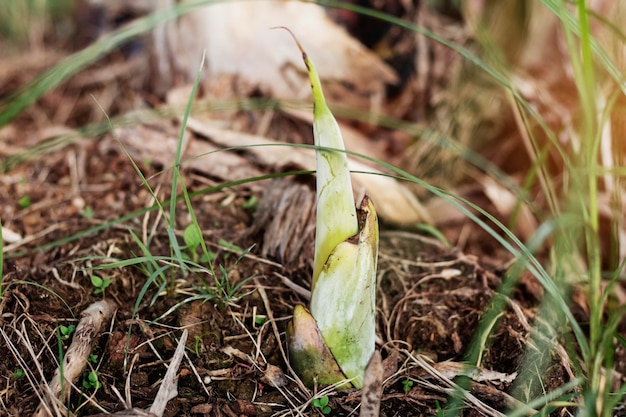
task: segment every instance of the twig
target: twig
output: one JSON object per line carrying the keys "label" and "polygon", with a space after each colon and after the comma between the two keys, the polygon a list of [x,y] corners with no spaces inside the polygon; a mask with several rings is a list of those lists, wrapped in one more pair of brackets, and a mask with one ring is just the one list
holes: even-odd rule
{"label": "twig", "polygon": [[364,378],[361,401],[360,417],[378,417],[379,415],[383,386],[383,372],[382,360],[380,352],[376,350],[372,356],[366,368]]}
{"label": "twig", "polygon": [[[64,403],[69,396],[72,385],[80,375],[87,363],[93,342],[100,333],[104,322],[108,321],[111,318],[116,307],[115,303],[109,300],[104,300],[93,303],[81,313],[81,319],[78,324],[71,344],[63,360],[62,366],[57,369],[43,397],[44,398],[32,417],[47,417],[52,416],[51,407],[52,402],[58,399],[60,403]],[[63,372],[64,383],[61,382],[61,369]]]}
{"label": "twig", "polygon": [[180,339],[176,350],[157,394],[154,402],[150,408],[150,412],[158,416],[162,416],[168,401],[174,398],[178,395],[177,386],[175,378],[176,376],[184,355],[184,351],[188,333],[187,329],[185,329]]}
{"label": "twig", "polygon": [[[176,377],[179,368],[185,353],[185,346],[188,335],[188,331],[185,329],[182,334],[175,352],[171,360],[170,364],[155,398],[155,400],[149,410],[134,408],[123,410],[110,415],[117,417],[162,417],[167,403],[178,395]],[[109,414],[96,414],[89,417],[104,417],[109,416]]]}

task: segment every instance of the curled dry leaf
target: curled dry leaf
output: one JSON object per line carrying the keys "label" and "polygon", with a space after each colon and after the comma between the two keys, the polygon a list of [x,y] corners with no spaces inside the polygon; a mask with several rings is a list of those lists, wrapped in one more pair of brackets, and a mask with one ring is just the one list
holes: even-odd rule
{"label": "curled dry leaf", "polygon": [[[327,16],[323,7],[310,3],[260,0],[252,2],[224,2],[201,8],[183,17],[177,22],[171,22],[154,34],[156,61],[161,80],[175,79],[177,73],[185,75],[188,81],[194,78],[204,50],[206,51],[208,80],[220,74],[236,74],[245,84],[254,84],[277,98],[305,98],[310,96],[306,73],[303,69],[297,55],[293,54],[293,42],[281,32],[268,30],[272,27],[287,25],[294,29],[295,34],[306,40],[307,51],[316,61],[321,69],[320,76],[328,84],[332,83],[338,88],[347,84],[351,88],[342,90],[342,103],[347,104],[343,94],[366,97],[382,96],[386,84],[397,82],[397,76],[380,58],[366,48]],[[167,8],[174,4],[174,0],[160,2],[161,7]],[[161,85],[161,89],[168,89],[171,85]]]}
{"label": "curled dry leaf", "polygon": [[274,387],[281,387],[287,384],[287,379],[280,367],[274,365],[268,364],[266,369],[261,380],[261,381],[270,385]]}

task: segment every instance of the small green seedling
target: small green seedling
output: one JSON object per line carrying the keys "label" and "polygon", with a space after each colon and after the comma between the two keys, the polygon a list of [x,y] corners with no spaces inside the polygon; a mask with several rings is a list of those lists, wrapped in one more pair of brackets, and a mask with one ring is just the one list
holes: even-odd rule
{"label": "small green seedling", "polygon": [[328,407],[329,400],[328,396],[323,396],[321,397],[312,399],[312,403],[313,407],[317,408],[321,413],[325,415],[329,414],[332,410],[329,405]]}
{"label": "small green seedling", "polygon": [[94,370],[92,370],[87,376],[87,378],[83,380],[83,388],[87,389],[99,389],[102,385],[99,380],[98,377],[98,372]]}
{"label": "small green seedling", "polygon": [[66,325],[60,325],[58,329],[59,329],[60,334],[62,340],[67,340],[74,332],[77,326],[73,325],[64,326]]}
{"label": "small green seedling", "polygon": [[111,279],[107,277],[108,278],[103,278],[97,275],[93,275],[90,277],[91,283],[95,289],[94,289],[93,293],[94,295],[103,294],[103,297],[106,289],[107,288],[108,288],[111,283]]}
{"label": "small green seedling", "polygon": [[406,379],[402,381],[403,391],[406,393],[410,392],[412,388],[414,383],[413,381],[409,379]]}
{"label": "small green seedling", "polygon": [[200,262],[210,264],[214,259],[217,253],[210,251],[205,252],[202,255],[198,260],[197,251],[198,247],[201,245],[203,237],[201,232],[195,224],[191,224],[186,227],[183,233],[183,239],[185,243],[188,253],[188,255],[183,254],[183,257],[193,261],[194,262]]}
{"label": "small green seedling", "polygon": [[23,369],[19,368],[15,371],[14,371],[12,375],[15,380],[20,379],[25,377],[26,375]]}
{"label": "small green seedling", "polygon": [[31,203],[31,200],[29,196],[25,195],[26,196],[22,196],[18,201],[18,203],[19,207],[23,209],[26,208],[30,207]]}
{"label": "small green seedling", "polygon": [[242,208],[244,208],[246,210],[250,210],[252,211],[256,209],[258,204],[258,201],[256,197],[255,196],[251,196],[242,204]]}
{"label": "small green seedling", "polygon": [[197,247],[201,244],[202,238],[202,233],[195,224],[191,224],[186,227],[183,233],[183,239],[185,243],[190,256],[191,260],[197,261]]}
{"label": "small green seedling", "polygon": [[90,354],[88,358],[88,361],[93,364],[97,364],[98,360],[98,355],[94,354]]}
{"label": "small green seedling", "polygon": [[87,206],[82,210],[81,214],[83,218],[90,220],[94,218],[94,210],[91,206]]}
{"label": "small green seedling", "polygon": [[267,321],[267,317],[264,315],[256,315],[254,318],[254,324],[257,326],[262,326]]}

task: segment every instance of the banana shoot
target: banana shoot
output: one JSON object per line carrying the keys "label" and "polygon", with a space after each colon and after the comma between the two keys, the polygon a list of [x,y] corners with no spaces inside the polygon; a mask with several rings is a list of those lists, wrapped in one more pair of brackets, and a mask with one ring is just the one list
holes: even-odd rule
{"label": "banana shoot", "polygon": [[314,66],[296,39],[306,66],[311,84],[314,102],[314,121],[313,125],[316,150],[317,180],[317,200],[315,254],[310,305],[310,314],[304,306],[296,306],[293,319],[287,330],[289,352],[292,365],[305,384],[311,386],[315,383],[328,384],[345,382],[340,386],[361,388],[365,368],[375,349],[375,297],[378,242],[378,224],[373,202],[366,196],[361,200],[359,208],[355,207],[347,158],[340,129],[325,101],[319,77]]}

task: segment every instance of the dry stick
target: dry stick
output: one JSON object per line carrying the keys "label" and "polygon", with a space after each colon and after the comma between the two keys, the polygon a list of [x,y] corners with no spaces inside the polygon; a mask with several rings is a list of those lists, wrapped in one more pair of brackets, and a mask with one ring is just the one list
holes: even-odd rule
{"label": "dry stick", "polygon": [[[94,339],[100,334],[103,323],[109,320],[112,316],[116,308],[115,303],[109,300],[103,300],[94,303],[81,313],[81,318],[76,329],[72,342],[65,355],[62,366],[57,369],[50,383],[41,403],[33,415],[33,417],[47,417],[52,416],[51,407],[52,403],[58,399],[60,403],[64,403],[69,396],[71,387],[74,381],[79,377],[88,361],[88,359]],[[64,383],[61,382],[61,368],[63,371]]]}
{"label": "dry stick", "polygon": [[174,398],[178,395],[177,386],[175,378],[183,358],[188,333],[187,329],[185,329],[180,339],[177,347],[161,385],[155,399],[149,411],[157,416],[162,416],[168,401]]}
{"label": "dry stick", "polygon": [[378,417],[380,408],[383,386],[383,372],[382,360],[380,352],[377,349],[372,356],[365,370],[361,401],[360,417]]}
{"label": "dry stick", "polygon": [[503,417],[506,415],[484,403],[478,398],[469,392],[463,389],[451,379],[460,374],[455,375],[450,378],[442,373],[424,359],[424,356],[419,354],[414,355],[403,349],[401,351],[415,364],[419,367],[424,370],[437,381],[440,385],[423,380],[419,383],[429,388],[443,392],[450,395],[457,391],[463,394],[463,400],[475,409],[482,415],[493,417]]}
{"label": "dry stick", "polygon": [[311,291],[295,283],[287,277],[274,271],[274,275],[280,278],[283,284],[300,296],[307,300],[311,300]]}
{"label": "dry stick", "polygon": [[106,417],[111,415],[117,417],[162,417],[167,403],[178,395],[176,377],[179,368],[185,353],[185,347],[188,335],[188,331],[185,329],[182,334],[175,352],[171,360],[166,373],[162,381],[154,402],[149,411],[138,408],[132,408],[124,410],[111,414],[100,414],[92,415],[89,417]]}

